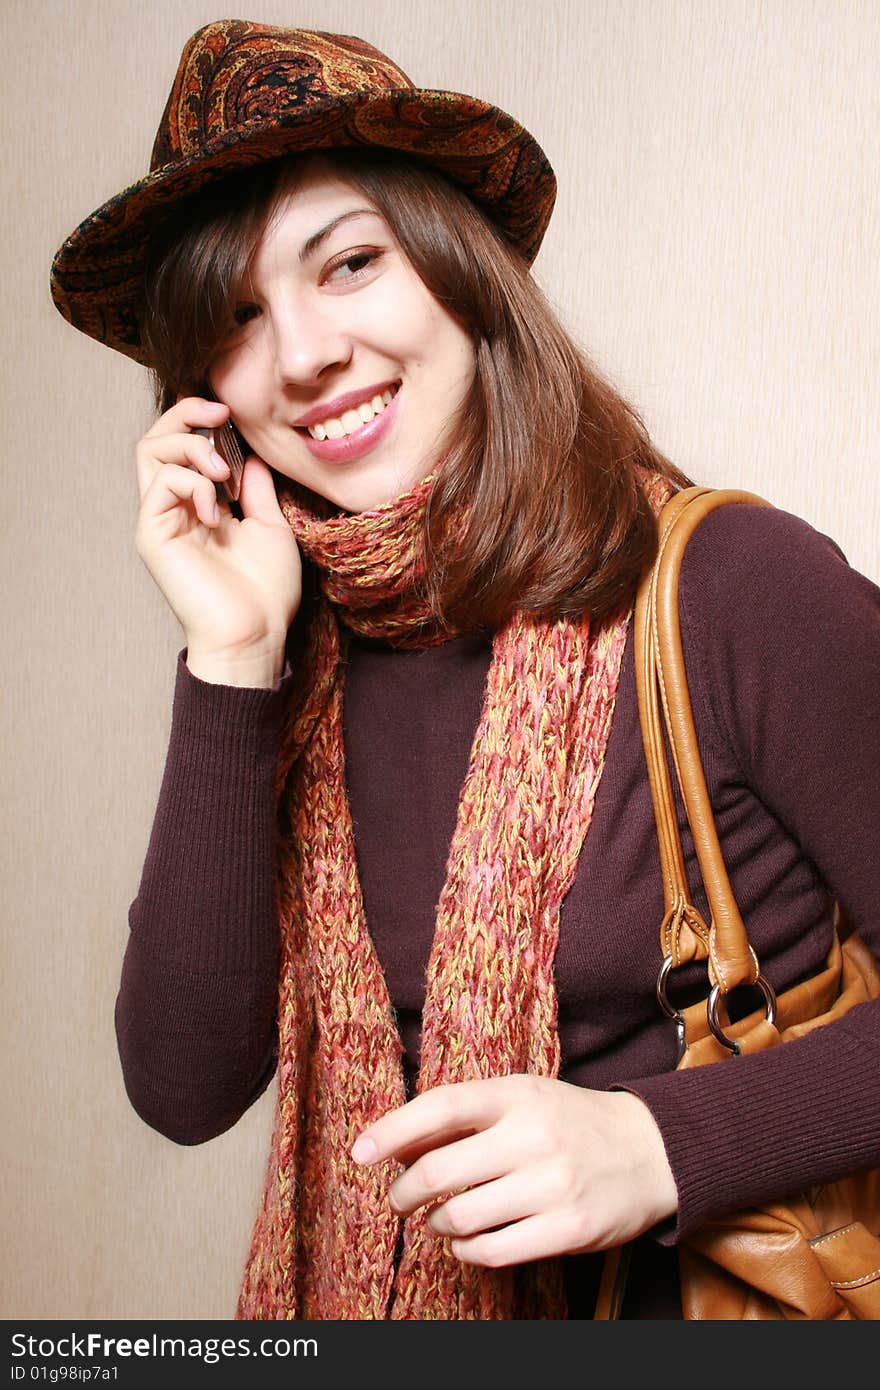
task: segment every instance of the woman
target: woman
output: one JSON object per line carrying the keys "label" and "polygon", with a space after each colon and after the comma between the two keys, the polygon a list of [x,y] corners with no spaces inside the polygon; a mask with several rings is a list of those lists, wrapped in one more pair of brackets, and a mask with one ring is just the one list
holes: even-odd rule
{"label": "woman", "polygon": [[[585,365],[527,274],[552,209],[554,178],[534,140],[507,116],[466,96],[416,91],[390,61],[362,41],[223,21],[200,30],[186,46],[155,146],[152,174],[86,221],[55,257],[55,301],[76,326],[153,368],[161,414],[138,447],[139,550],[185,630],[168,763],[125,960],[116,1023],[128,1094],[145,1120],[180,1143],[199,1143],[229,1128],[278,1073],[278,1113],[266,1185],[238,1309],[243,1318],[480,1318],[591,1317],[603,1249],[638,1237],[625,1316],[677,1316],[674,1245],[712,1216],[880,1162],[880,1106],[871,1058],[879,1005],[867,1004],[803,1041],[728,1065],[675,1073],[675,1034],[654,998],[663,892],[638,723],[628,617],[636,585],[656,551],[655,513],[684,476],[655,450],[635,414]],[[823,536],[773,509],[743,507],[715,512],[690,544],[682,578],[683,619],[695,715],[726,860],[765,973],[779,990],[816,972],[830,949],[834,897],[880,955],[877,744],[880,595]],[[216,499],[235,479],[211,442],[231,419],[249,447],[236,501]],[[687,966],[678,987],[697,998],[705,972]]]}

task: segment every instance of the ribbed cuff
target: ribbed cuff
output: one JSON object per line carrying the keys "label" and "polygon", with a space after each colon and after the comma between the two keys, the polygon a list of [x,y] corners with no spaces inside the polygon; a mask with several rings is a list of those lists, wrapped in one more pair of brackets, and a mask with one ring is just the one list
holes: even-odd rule
{"label": "ribbed cuff", "polygon": [[172,744],[176,734],[187,739],[209,739],[217,735],[226,743],[237,734],[250,751],[260,753],[260,742],[266,744],[266,751],[274,758],[276,753],[279,729],[292,674],[288,662],[279,681],[271,688],[229,686],[203,681],[192,673],[186,664],[187,652],[186,647],[178,654],[171,737]]}
{"label": "ribbed cuff", "polygon": [[679,1195],[679,1209],[674,1226],[654,1234],[665,1244],[677,1243],[713,1217],[780,1198],[814,1184],[833,1181],[855,1171],[880,1165],[880,1042],[880,1002],[858,1005],[844,1019],[766,1052],[663,1075],[616,1087],[634,1093],[648,1106],[662,1134]]}

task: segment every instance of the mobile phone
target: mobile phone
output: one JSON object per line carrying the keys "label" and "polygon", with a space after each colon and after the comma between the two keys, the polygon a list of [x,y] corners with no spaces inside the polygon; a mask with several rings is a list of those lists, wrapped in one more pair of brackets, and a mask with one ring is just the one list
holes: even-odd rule
{"label": "mobile phone", "polygon": [[234,423],[230,419],[213,431],[213,447],[229,466],[230,476],[219,485],[230,502],[237,502],[240,494],[241,480],[245,459],[250,450]]}
{"label": "mobile phone", "polygon": [[[227,479],[215,484],[219,499],[237,503],[240,493],[241,479],[246,456],[252,451],[230,417],[225,423],[214,429],[200,428],[193,430],[208,439],[215,451],[222,457],[229,467],[230,473]],[[209,399],[215,399],[212,395]]]}

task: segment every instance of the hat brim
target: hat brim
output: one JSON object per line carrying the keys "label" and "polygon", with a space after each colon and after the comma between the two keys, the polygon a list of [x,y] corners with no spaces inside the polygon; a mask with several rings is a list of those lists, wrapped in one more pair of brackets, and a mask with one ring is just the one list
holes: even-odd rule
{"label": "hat brim", "polygon": [[82,222],[58,250],[51,267],[51,294],[56,307],[74,327],[147,366],[139,327],[143,309],[143,273],[150,235],[165,216],[185,199],[228,175],[284,155],[342,146],[397,150],[441,169],[479,203],[530,265],[537,253],[552,212],[556,191],[555,175],[542,149],[522,125],[498,107],[458,93],[411,88],[331,97],[300,110],[230,129],[190,158],[156,170],[110,199]]}

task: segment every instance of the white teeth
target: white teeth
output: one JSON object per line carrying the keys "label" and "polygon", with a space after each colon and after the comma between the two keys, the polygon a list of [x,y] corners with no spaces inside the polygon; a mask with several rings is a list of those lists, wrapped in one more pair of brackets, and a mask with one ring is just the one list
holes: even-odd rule
{"label": "white teeth", "polygon": [[317,440],[338,439],[353,433],[369,422],[391,402],[395,393],[389,388],[372,398],[369,402],[364,402],[357,407],[346,411],[338,418],[330,418],[320,423],[308,426],[311,437]]}

